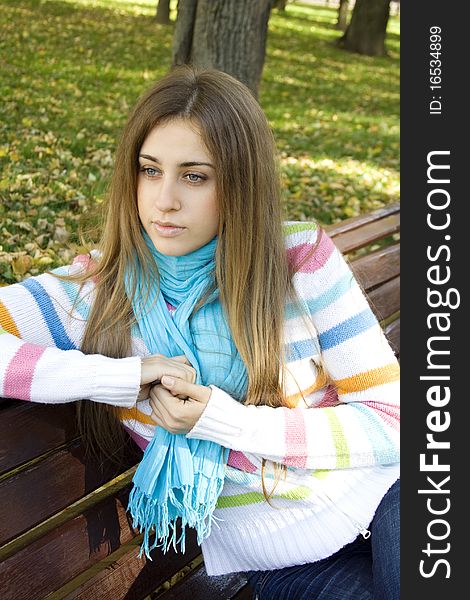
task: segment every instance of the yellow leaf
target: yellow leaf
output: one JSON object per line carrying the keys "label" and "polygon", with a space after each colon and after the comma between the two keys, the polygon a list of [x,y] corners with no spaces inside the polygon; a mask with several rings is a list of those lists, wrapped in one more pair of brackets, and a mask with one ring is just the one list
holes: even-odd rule
{"label": "yellow leaf", "polygon": [[27,255],[22,255],[12,260],[12,266],[13,272],[17,275],[24,275],[31,267],[33,263],[32,258]]}
{"label": "yellow leaf", "polygon": [[37,262],[39,265],[44,266],[51,265],[49,264],[53,263],[53,259],[51,257],[47,256],[42,256]]}

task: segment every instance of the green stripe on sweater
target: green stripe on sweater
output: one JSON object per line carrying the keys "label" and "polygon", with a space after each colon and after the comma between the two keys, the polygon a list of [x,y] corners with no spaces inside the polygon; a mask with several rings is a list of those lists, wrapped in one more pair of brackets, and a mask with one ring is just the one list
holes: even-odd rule
{"label": "green stripe on sweater", "polygon": [[283,231],[285,236],[305,231],[307,230],[316,231],[318,225],[314,222],[298,222],[294,223],[288,224],[283,225]]}
{"label": "green stripe on sweater", "polygon": [[346,468],[350,466],[350,451],[343,428],[335,412],[332,408],[325,408],[325,413],[328,419],[332,433],[337,457],[336,468]]}
{"label": "green stripe on sweater", "polygon": [[329,470],[322,469],[318,469],[313,472],[312,476],[320,480],[323,480],[327,478],[331,471]]}
{"label": "green stripe on sweater", "polygon": [[[250,492],[246,493],[226,496],[220,496],[217,502],[216,508],[226,508],[259,503],[265,501],[265,496],[259,492]],[[306,486],[300,486],[281,494],[275,494],[272,499],[304,500],[308,498],[312,492],[312,490]]]}

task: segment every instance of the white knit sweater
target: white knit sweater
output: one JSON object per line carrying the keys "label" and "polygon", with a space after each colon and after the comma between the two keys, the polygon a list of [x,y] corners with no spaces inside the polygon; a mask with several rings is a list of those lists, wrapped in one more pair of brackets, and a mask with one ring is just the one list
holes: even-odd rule
{"label": "white knit sweater", "polygon": [[[314,328],[308,327],[291,306],[286,306],[285,343],[288,364],[286,394],[290,408],[243,406],[215,386],[206,409],[187,437],[214,441],[230,449],[225,485],[216,509],[211,533],[202,546],[207,573],[216,575],[234,571],[274,569],[318,560],[334,553],[367,528],[382,497],[399,476],[399,371],[396,359],[349,268],[329,238],[323,233],[315,252],[294,276],[294,284]],[[120,406],[123,424],[143,448],[152,437],[155,429],[148,400],[136,402],[140,379],[140,357],[149,354],[137,329],[133,330],[132,356],[122,359],[84,354],[79,350],[95,285],[89,281],[76,308],[69,315],[79,287],[45,274],[0,290],[0,395],[37,402],[60,403],[84,398]],[[298,265],[317,241],[318,229],[312,223],[286,223],[286,252],[291,263]],[[287,479],[279,481],[270,504],[263,497],[260,474],[263,457],[288,466]],[[273,470],[268,462],[265,475],[266,488],[272,489]],[[83,268],[83,256],[73,266],[61,269],[62,273]],[[330,379],[322,378],[317,367],[320,356]]]}

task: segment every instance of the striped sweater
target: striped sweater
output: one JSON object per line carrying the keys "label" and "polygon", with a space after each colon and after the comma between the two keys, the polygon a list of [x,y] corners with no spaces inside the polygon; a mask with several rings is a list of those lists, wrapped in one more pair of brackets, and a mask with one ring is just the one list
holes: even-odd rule
{"label": "striped sweater", "polygon": [[[302,316],[294,305],[285,306],[285,351],[288,365],[283,380],[289,407],[243,406],[214,385],[206,410],[186,437],[214,441],[230,449],[223,492],[219,497],[210,536],[201,544],[208,574],[217,575],[235,571],[271,569],[312,562],[330,555],[366,531],[380,500],[399,475],[399,370],[397,361],[349,267],[329,237],[312,223],[286,222],[285,227],[286,252],[291,265],[301,265],[292,280],[307,316]],[[118,406],[123,424],[143,449],[152,437],[155,429],[148,400],[136,401],[140,380],[140,358],[149,354],[137,327],[133,329],[131,357],[117,359],[81,353],[80,346],[93,293],[93,282],[88,282],[77,299],[78,286],[46,274],[0,289],[0,396],[47,403],[60,403],[85,398]],[[270,503],[265,502],[260,474],[263,458],[287,465],[287,474],[278,481]],[[87,257],[78,257],[72,266],[56,269],[63,274],[86,268]],[[275,479],[271,461],[264,470],[264,483],[270,492]]]}

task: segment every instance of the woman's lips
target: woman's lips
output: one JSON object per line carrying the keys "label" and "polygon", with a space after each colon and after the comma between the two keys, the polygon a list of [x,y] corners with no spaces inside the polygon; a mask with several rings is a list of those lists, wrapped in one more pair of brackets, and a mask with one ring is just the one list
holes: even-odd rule
{"label": "woman's lips", "polygon": [[156,222],[152,222],[152,225],[158,234],[164,237],[173,237],[178,235],[185,231],[186,227],[180,227],[172,225],[162,225]]}

